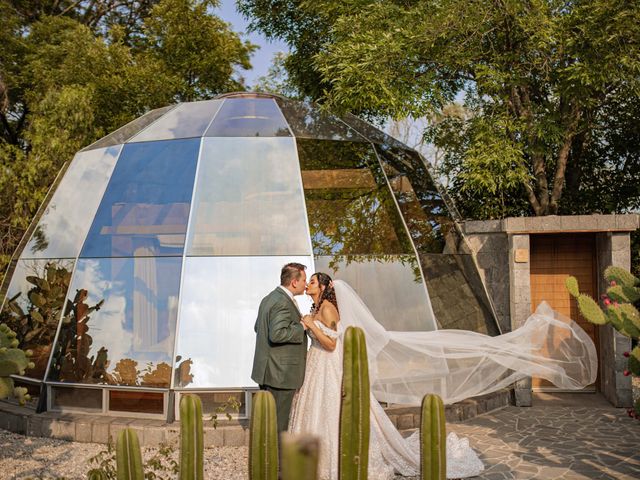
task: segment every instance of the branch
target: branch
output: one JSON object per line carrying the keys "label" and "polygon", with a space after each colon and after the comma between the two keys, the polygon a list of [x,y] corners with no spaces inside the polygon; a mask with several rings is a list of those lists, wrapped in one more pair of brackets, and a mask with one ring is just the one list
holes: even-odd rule
{"label": "branch", "polygon": [[563,144],[558,154],[557,164],[550,204],[550,208],[553,214],[557,212],[558,202],[562,194],[564,184],[567,162],[573,139],[576,133],[581,116],[581,110],[575,103],[571,109],[570,119],[569,124],[565,133]]}

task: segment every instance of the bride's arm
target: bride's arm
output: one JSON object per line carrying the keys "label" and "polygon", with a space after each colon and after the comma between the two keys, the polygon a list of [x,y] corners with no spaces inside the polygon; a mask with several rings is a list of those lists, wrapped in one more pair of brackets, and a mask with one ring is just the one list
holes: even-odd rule
{"label": "bride's arm", "polygon": [[[316,325],[311,316],[307,316],[303,320],[307,328],[311,330],[316,338],[325,350],[334,351],[336,347],[336,339],[332,338],[327,335]],[[329,304],[328,306],[323,305],[319,313],[319,319],[324,325],[333,330],[337,330],[337,324],[339,320],[339,316],[337,311],[333,305]]]}

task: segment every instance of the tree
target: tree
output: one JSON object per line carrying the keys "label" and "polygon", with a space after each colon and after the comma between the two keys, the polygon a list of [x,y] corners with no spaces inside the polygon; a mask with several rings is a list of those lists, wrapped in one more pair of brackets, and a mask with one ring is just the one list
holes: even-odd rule
{"label": "tree", "polygon": [[80,149],[151,109],[183,100],[206,99],[224,91],[245,89],[238,72],[250,68],[249,57],[255,47],[239,38],[222,20],[207,12],[218,4],[208,0],[174,0],[119,2],[100,0],[93,2],[31,2],[0,0],[0,157],[0,276],[4,273],[8,261],[61,167]]}
{"label": "tree", "polygon": [[[626,162],[606,140],[618,127],[631,128],[610,116],[618,108],[632,112],[631,99],[638,99],[640,83],[640,3],[602,0],[561,1],[555,0],[498,0],[485,2],[413,0],[388,2],[319,0],[314,2],[271,0],[241,0],[243,11],[256,17],[252,26],[288,42],[293,51],[287,66],[301,92],[338,110],[398,118],[426,116],[435,120],[426,133],[433,144],[447,152],[445,162],[469,195],[485,200],[499,193],[506,197],[478,215],[499,216],[520,211],[520,204],[509,199],[524,198],[536,216],[572,210],[561,203],[565,188],[580,193],[589,182],[589,163],[598,162],[615,171]],[[447,115],[444,109],[462,96],[465,115]],[[318,87],[308,87],[315,77]]]}

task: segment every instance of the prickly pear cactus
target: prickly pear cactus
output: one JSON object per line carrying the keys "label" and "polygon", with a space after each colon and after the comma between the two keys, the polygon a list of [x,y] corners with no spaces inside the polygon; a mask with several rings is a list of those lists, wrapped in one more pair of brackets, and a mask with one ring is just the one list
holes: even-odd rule
{"label": "prickly pear cactus", "polygon": [[13,380],[9,375],[24,375],[26,369],[33,368],[34,364],[29,359],[31,353],[29,350],[25,351],[17,348],[19,343],[14,332],[5,324],[0,324],[0,399],[2,399],[14,396],[23,404],[30,399],[26,389],[21,387],[15,387]]}
{"label": "prickly pear cactus", "polygon": [[[633,339],[637,342],[640,337],[640,313],[638,309],[640,305],[640,280],[625,269],[611,266],[606,269],[604,275],[609,284],[607,291],[602,297],[602,309],[596,301],[584,293],[580,293],[577,280],[573,277],[569,277],[566,281],[567,288],[571,295],[576,298],[581,314],[591,323],[602,325],[609,323],[622,334]],[[624,354],[628,359],[628,368],[624,371],[624,375],[632,375],[640,376],[640,346],[636,346],[632,351]],[[630,413],[631,416],[640,416],[640,403],[637,403]]]}

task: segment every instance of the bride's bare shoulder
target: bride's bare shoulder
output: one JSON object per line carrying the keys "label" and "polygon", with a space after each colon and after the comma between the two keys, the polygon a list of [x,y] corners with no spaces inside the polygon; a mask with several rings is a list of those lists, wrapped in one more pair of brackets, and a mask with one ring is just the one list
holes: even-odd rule
{"label": "bride's bare shoulder", "polygon": [[330,328],[335,331],[337,330],[337,325],[340,320],[339,314],[337,309],[334,304],[328,301],[324,301],[322,304],[319,312],[321,321],[326,327]]}

